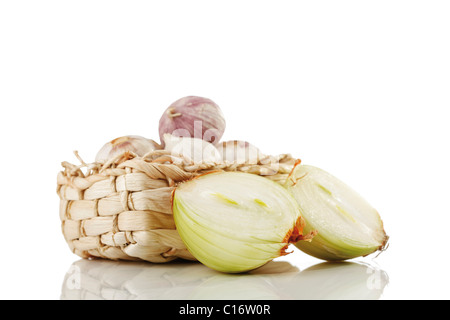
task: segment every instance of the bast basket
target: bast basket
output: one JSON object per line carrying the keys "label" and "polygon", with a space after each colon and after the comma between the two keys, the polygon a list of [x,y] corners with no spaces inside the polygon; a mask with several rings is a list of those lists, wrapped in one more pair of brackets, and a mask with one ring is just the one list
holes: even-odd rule
{"label": "bast basket", "polygon": [[177,232],[172,213],[171,202],[172,194],[178,184],[212,171],[236,171],[257,174],[279,182],[285,181],[297,161],[288,154],[276,156],[266,156],[253,163],[207,163],[195,164],[187,162],[185,158],[175,157],[165,150],[158,150],[141,157],[128,152],[104,164],[96,163],[87,164],[76,154],[81,164],[77,165],[62,161],[63,171],[59,172],[57,178],[57,192],[60,198],[60,217],[62,224],[62,233],[72,252],[83,258],[103,258],[113,260],[142,260],[157,263],[164,263],[179,258],[190,260],[195,260],[185,246]]}

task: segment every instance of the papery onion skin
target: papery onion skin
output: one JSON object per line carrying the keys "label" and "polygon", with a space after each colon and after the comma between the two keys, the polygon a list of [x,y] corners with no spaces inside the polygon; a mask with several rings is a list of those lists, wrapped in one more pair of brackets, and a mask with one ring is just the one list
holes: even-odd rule
{"label": "papery onion skin", "polygon": [[309,240],[313,235],[303,235],[303,228],[304,223],[299,209],[295,201],[281,185],[262,177],[248,173],[228,172],[214,172],[196,178],[180,185],[174,190],[172,202],[174,218],[178,233],[188,249],[194,257],[207,266],[215,270],[227,273],[238,273],[245,272],[255,269],[280,256],[288,254],[287,250],[289,243],[296,243],[301,240]]}
{"label": "papery onion skin", "polygon": [[135,135],[130,135],[126,136],[119,137],[108,142],[98,151],[95,161],[99,163],[104,163],[126,152],[131,152],[139,156],[143,156],[148,153],[152,151],[161,149],[161,146],[154,141],[141,136]]}
{"label": "papery onion skin", "polygon": [[165,111],[159,121],[159,133],[162,145],[164,148],[164,134],[169,134],[181,137],[188,137],[201,139],[214,144],[218,144],[225,131],[226,123],[224,116],[219,106],[214,102],[207,98],[195,96],[188,96],[177,100],[170,105]]}
{"label": "papery onion skin", "polygon": [[[305,222],[304,232],[317,229],[317,234],[311,242],[300,242],[295,245],[304,252],[317,258],[329,261],[341,261],[369,255],[377,251],[384,250],[389,237],[385,233],[382,221],[377,211],[370,206],[360,195],[335,177],[319,168],[311,166],[297,164],[287,181],[286,186],[298,203],[302,211]],[[334,214],[337,219],[349,220],[347,224],[354,225],[354,229],[362,228],[365,241],[360,241],[350,237],[349,234],[336,232],[336,228],[325,225],[331,221],[321,216],[320,210],[328,210],[330,218]],[[354,217],[338,205],[349,205],[353,212],[363,213],[368,217]],[[335,195],[331,188],[340,191],[341,195]],[[363,223],[364,218],[370,221],[370,226]],[[316,194],[324,193],[318,198],[312,197]],[[328,186],[322,186],[326,182],[331,184]],[[355,207],[349,204],[356,203]],[[316,187],[316,191],[310,191]]]}
{"label": "papery onion skin", "polygon": [[174,161],[177,162],[176,157],[183,157],[187,161],[194,164],[209,163],[217,163],[221,162],[221,157],[219,152],[216,147],[212,144],[205,141],[201,139],[186,137],[179,137],[173,136],[169,134],[165,134],[163,139],[165,147],[163,148],[167,151],[171,152],[171,155],[175,157]]}
{"label": "papery onion skin", "polygon": [[247,141],[239,140],[231,140],[229,141],[225,141],[218,144],[217,148],[220,153],[222,157],[222,161],[227,163],[231,163],[244,164],[242,163],[254,164],[258,163],[258,161],[263,155],[259,149],[255,146]]}

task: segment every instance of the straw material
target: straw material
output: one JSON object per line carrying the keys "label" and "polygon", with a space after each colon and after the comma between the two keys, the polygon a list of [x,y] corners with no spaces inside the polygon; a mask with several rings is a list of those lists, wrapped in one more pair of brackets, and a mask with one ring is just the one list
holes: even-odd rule
{"label": "straw material", "polygon": [[178,258],[196,260],[186,248],[177,232],[172,214],[171,201],[172,193],[178,184],[210,171],[238,171],[261,175],[276,181],[285,181],[296,161],[290,155],[270,156],[259,159],[257,163],[209,163],[195,164],[189,163],[184,159],[172,156],[166,151],[155,151],[141,157],[128,152],[103,164],[97,163],[87,164],[76,154],[80,161],[80,165],[63,162],[64,171],[59,172],[57,179],[57,192],[60,198],[60,218],[62,222],[62,232],[72,252],[83,258],[99,257],[114,260],[141,260],[158,263],[168,262]]}

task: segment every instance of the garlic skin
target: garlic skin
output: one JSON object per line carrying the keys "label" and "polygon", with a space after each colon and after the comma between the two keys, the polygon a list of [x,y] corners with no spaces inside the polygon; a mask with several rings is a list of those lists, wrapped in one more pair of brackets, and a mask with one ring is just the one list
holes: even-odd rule
{"label": "garlic skin", "polygon": [[201,139],[186,137],[177,137],[170,134],[164,134],[163,139],[165,145],[164,149],[170,152],[172,156],[177,157],[181,156],[186,159],[188,163],[200,164],[201,163],[217,163],[221,162],[221,156],[219,152],[216,147],[212,144],[205,141]]}
{"label": "garlic skin", "polygon": [[204,140],[210,143],[217,144],[222,137],[225,130],[226,124],[224,116],[218,105],[211,100],[206,98],[195,96],[187,96],[172,103],[164,112],[159,122],[159,133],[162,145],[164,148],[164,135],[169,134],[179,136],[195,138]]}
{"label": "garlic skin", "polygon": [[257,164],[259,159],[264,156],[257,147],[253,145],[246,141],[235,140],[231,140],[220,143],[217,148],[224,162],[242,164],[246,163],[251,164]]}
{"label": "garlic skin", "polygon": [[363,198],[351,188],[327,172],[319,168],[307,165],[297,165],[291,173],[286,183],[287,188],[296,200],[302,212],[303,217],[306,223],[305,232],[313,229],[318,231],[317,236],[309,243],[302,242],[295,244],[299,249],[317,258],[329,261],[345,260],[368,255],[377,251],[385,249],[389,237],[385,233],[382,221],[378,212]]}
{"label": "garlic skin", "polygon": [[286,251],[290,243],[295,243],[301,240],[310,240],[313,235],[303,235],[303,222],[299,208],[295,201],[283,186],[270,180],[254,174],[238,172],[216,172],[203,175],[187,182],[180,184],[173,193],[172,205],[175,223],[181,238],[192,255],[203,264],[215,270],[228,273],[238,273],[253,270],[278,257],[291,253]]}
{"label": "garlic skin", "polygon": [[154,141],[150,139],[145,138],[141,136],[133,135],[128,135],[117,138],[105,144],[98,152],[96,156],[95,161],[99,163],[105,163],[110,160],[126,152],[132,152],[139,156],[143,156],[149,152],[161,149],[161,147]]}

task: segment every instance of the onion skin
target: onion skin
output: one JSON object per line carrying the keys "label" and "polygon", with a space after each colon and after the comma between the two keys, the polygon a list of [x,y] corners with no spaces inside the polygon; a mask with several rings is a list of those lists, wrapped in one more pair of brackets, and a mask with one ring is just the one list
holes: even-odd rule
{"label": "onion skin", "polygon": [[[212,144],[205,141],[201,139],[185,137],[176,137],[169,134],[165,134],[163,138],[165,145],[164,149],[171,152],[172,156],[177,157],[182,156],[183,158],[191,163],[197,164],[204,163],[217,163],[221,162],[221,156],[219,152],[216,147]],[[175,157],[174,161],[177,163],[177,159]]]}
{"label": "onion skin", "polygon": [[236,140],[231,140],[229,141],[225,141],[219,144],[217,148],[220,153],[222,157],[222,161],[229,163],[234,163],[241,164],[245,163],[254,164],[258,163],[259,159],[263,156],[259,149],[255,146],[246,141]]}
{"label": "onion skin", "polygon": [[[365,249],[350,250],[346,247],[344,247],[337,245],[323,237],[318,233],[314,238],[313,243],[296,243],[295,246],[304,252],[312,256],[322,260],[331,261],[343,261],[366,256],[374,253],[378,251],[384,251],[389,237],[387,236],[380,246],[369,247]],[[310,229],[306,227],[305,232]]]}
{"label": "onion skin", "polygon": [[155,141],[145,138],[141,136],[133,135],[128,136],[123,136],[112,140],[104,145],[98,152],[96,156],[96,162],[100,163],[104,163],[126,152],[131,152],[139,156],[143,156],[147,153],[152,151],[162,149]]}
{"label": "onion skin", "polygon": [[172,103],[165,111],[159,121],[159,133],[162,146],[164,147],[164,134],[169,134],[180,137],[188,137],[201,139],[214,144],[218,144],[225,131],[226,123],[224,116],[219,106],[211,100],[206,98],[195,96],[187,96]]}

